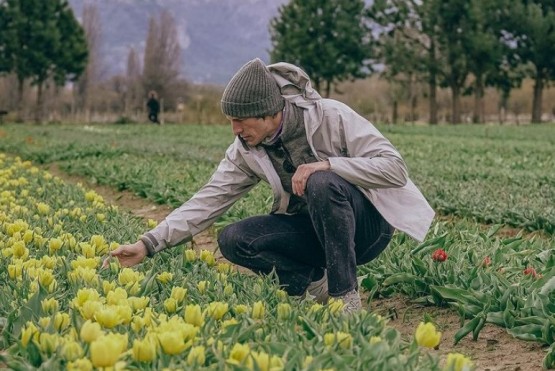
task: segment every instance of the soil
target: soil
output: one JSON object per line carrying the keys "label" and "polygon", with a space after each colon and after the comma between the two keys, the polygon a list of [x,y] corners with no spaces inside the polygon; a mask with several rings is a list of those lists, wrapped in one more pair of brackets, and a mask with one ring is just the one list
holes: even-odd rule
{"label": "soil", "polygon": [[[442,341],[438,350],[429,350],[444,360],[447,353],[456,352],[469,356],[476,366],[476,370],[491,371],[531,371],[542,370],[542,361],[547,349],[537,342],[527,342],[516,339],[510,335],[502,328],[487,323],[480,333],[477,340],[473,341],[471,333],[457,344],[453,345],[454,334],[460,327],[460,318],[457,312],[450,308],[442,308],[411,303],[410,299],[402,296],[395,296],[390,298],[373,299],[369,305],[369,309],[389,319],[388,325],[398,330],[405,339],[409,340],[413,335],[417,326],[423,319],[425,314],[431,317],[442,335]],[[61,171],[54,165],[49,165],[45,169],[68,182],[74,183],[81,182],[86,188],[93,189],[104,198],[107,203],[117,205],[120,209],[146,219],[163,220],[172,209],[166,205],[157,205],[128,191],[119,192],[112,188],[92,183],[83,177],[69,176]],[[217,246],[214,230],[208,230],[196,236],[193,241],[193,246],[196,250],[205,249],[216,252],[216,256],[219,261],[224,259],[216,250]],[[505,234],[512,235],[512,230],[508,229]],[[362,293],[363,303],[368,298]]]}

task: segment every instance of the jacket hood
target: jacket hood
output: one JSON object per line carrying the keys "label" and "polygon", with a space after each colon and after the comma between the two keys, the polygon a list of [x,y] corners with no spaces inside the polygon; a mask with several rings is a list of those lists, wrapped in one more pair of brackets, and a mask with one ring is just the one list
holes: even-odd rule
{"label": "jacket hood", "polygon": [[274,77],[280,88],[282,96],[286,99],[296,104],[297,106],[307,108],[315,103],[314,102],[322,99],[319,93],[312,87],[309,76],[299,67],[290,63],[281,62],[269,65],[267,67]]}

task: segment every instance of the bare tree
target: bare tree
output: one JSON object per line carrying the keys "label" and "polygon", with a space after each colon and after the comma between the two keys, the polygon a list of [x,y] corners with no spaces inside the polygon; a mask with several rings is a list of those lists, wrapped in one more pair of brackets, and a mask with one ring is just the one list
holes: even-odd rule
{"label": "bare tree", "polygon": [[129,111],[139,106],[142,102],[141,95],[142,97],[141,86],[141,67],[138,53],[136,51],[134,48],[130,48],[127,59],[126,84],[125,109],[125,115],[129,117]]}
{"label": "bare tree", "polygon": [[98,82],[100,69],[99,65],[100,57],[101,27],[100,17],[97,6],[92,4],[85,4],[82,15],[82,26],[85,32],[89,54],[88,63],[86,69],[77,82],[75,86],[75,93],[76,105],[79,110],[87,110],[89,107],[89,98],[91,90]]}
{"label": "bare tree", "polygon": [[157,92],[160,97],[164,97],[169,92],[169,86],[177,81],[180,73],[180,64],[181,48],[178,41],[177,31],[177,27],[174,19],[169,12],[165,11],[160,14],[158,21],[153,18],[150,19],[144,57],[144,66],[142,78],[142,83],[143,87],[146,92],[153,90]]}

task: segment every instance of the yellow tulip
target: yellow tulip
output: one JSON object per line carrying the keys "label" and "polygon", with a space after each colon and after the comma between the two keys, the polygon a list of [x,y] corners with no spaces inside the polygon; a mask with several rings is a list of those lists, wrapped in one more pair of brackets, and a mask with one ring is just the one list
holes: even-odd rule
{"label": "yellow tulip", "polygon": [[46,355],[50,355],[57,351],[56,350],[60,341],[59,335],[55,334],[45,333],[41,333],[39,336],[39,340],[38,342],[39,348],[42,352],[48,354]]}
{"label": "yellow tulip", "polygon": [[227,360],[230,363],[238,365],[246,364],[248,368],[251,360],[247,358],[250,353],[250,348],[248,344],[242,344],[237,343],[233,347]]}
{"label": "yellow tulip", "polygon": [[82,326],[80,332],[80,336],[81,340],[87,343],[91,343],[99,338],[104,335],[102,330],[100,324],[87,320]]}
{"label": "yellow tulip", "polygon": [[212,266],[215,265],[215,258],[212,252],[211,252],[207,250],[201,250],[200,253],[200,257],[199,255],[200,260],[204,261],[208,266]]}
{"label": "yellow tulip", "polygon": [[286,300],[287,296],[288,296],[285,290],[281,289],[277,289],[276,291],[276,295],[279,300]]}
{"label": "yellow tulip", "polygon": [[132,350],[132,355],[134,360],[141,362],[149,362],[153,361],[156,357],[157,353],[157,347],[155,341],[149,337],[142,340],[134,340]]}
{"label": "yellow tulip", "polygon": [[415,338],[418,345],[426,347],[433,348],[437,347],[440,343],[441,337],[441,332],[438,332],[433,324],[429,322],[428,323],[420,322],[416,330],[415,334]]}
{"label": "yellow tulip", "polygon": [[172,291],[170,296],[175,299],[178,303],[182,303],[185,298],[188,290],[182,287],[176,286],[172,288]]}
{"label": "yellow tulip", "polygon": [[382,338],[378,336],[372,336],[369,341],[370,345],[375,345],[381,342],[382,340]]}
{"label": "yellow tulip", "polygon": [[269,371],[270,367],[270,357],[267,353],[260,351],[262,352],[253,352],[255,351],[251,352],[252,357],[257,370],[264,371]]}
{"label": "yellow tulip", "polygon": [[166,311],[168,314],[172,314],[176,312],[177,308],[177,300],[171,297],[164,301],[164,307]]}
{"label": "yellow tulip", "polygon": [[93,367],[111,367],[115,365],[121,353],[117,351],[118,345],[116,344],[116,340],[111,337],[107,336],[102,336],[96,340],[91,343],[90,348],[90,357]]}
{"label": "yellow tulip", "polygon": [[129,297],[127,300],[130,306],[133,310],[135,312],[136,312],[140,310],[145,309],[151,299],[148,297]]}
{"label": "yellow tulip", "polygon": [[181,333],[175,332],[168,332],[170,331],[158,334],[158,338],[163,352],[169,355],[176,355],[182,352],[186,349],[192,344],[188,343],[185,343]]}
{"label": "yellow tulip", "polygon": [[252,313],[252,318],[255,319],[263,319],[265,312],[265,307],[263,302],[262,301],[258,301],[253,304]]}
{"label": "yellow tulip", "polygon": [[42,202],[38,202],[36,206],[37,206],[37,210],[39,214],[46,215],[50,212],[50,206]]}
{"label": "yellow tulip", "polygon": [[85,289],[81,289],[77,292],[77,296],[74,298],[73,303],[75,306],[80,307],[86,302],[89,301],[99,301],[100,299],[100,295],[95,289],[91,288],[83,288]]}
{"label": "yellow tulip", "polygon": [[119,314],[116,308],[111,306],[107,306],[100,309],[94,316],[97,322],[104,327],[110,329],[122,323],[122,319]]}
{"label": "yellow tulip", "polygon": [[224,288],[223,293],[225,297],[227,297],[231,296],[234,292],[233,288],[231,284],[227,284]]}
{"label": "yellow tulip", "polygon": [[54,254],[57,251],[61,249],[63,243],[61,239],[57,238],[53,238],[49,240],[48,245],[48,249],[50,254]]}
{"label": "yellow tulip", "polygon": [[190,249],[188,249],[184,251],[185,256],[185,260],[188,262],[192,262],[196,260],[197,256],[195,251]]}
{"label": "yellow tulip", "polygon": [[21,333],[21,342],[24,348],[28,345],[29,341],[33,338],[34,335],[38,333],[38,329],[36,327],[32,322],[28,322],[27,326],[24,329]]}
{"label": "yellow tulip", "polygon": [[165,284],[169,282],[173,279],[173,274],[169,272],[163,272],[159,274],[158,274],[156,278],[160,283]]}
{"label": "yellow tulip", "polygon": [[472,370],[474,366],[470,359],[459,353],[449,353],[447,357],[446,364],[444,368],[445,371],[468,371]]}
{"label": "yellow tulip", "polygon": [[127,292],[126,292],[123,288],[119,287],[114,290],[107,293],[107,304],[116,305],[126,305],[128,296]]}
{"label": "yellow tulip", "polygon": [[54,319],[54,327],[57,331],[61,332],[69,327],[71,321],[68,313],[63,313],[59,312],[55,314]]}
{"label": "yellow tulip", "polygon": [[208,281],[199,281],[197,285],[197,288],[200,294],[204,294],[206,291],[208,285]]}
{"label": "yellow tulip", "polygon": [[58,301],[54,298],[49,298],[51,299],[43,299],[41,302],[41,307],[44,313],[48,314],[52,314],[58,311],[59,307],[59,305]]}
{"label": "yellow tulip", "polygon": [[282,320],[286,320],[290,318],[291,317],[292,309],[289,303],[280,303],[277,305],[277,309],[278,319]]}
{"label": "yellow tulip", "polygon": [[63,358],[67,361],[75,361],[80,358],[83,357],[84,353],[83,349],[80,344],[74,341],[67,341],[62,347],[61,353]]}
{"label": "yellow tulip", "polygon": [[324,336],[324,344],[329,347],[336,345],[334,344],[338,344],[340,348],[347,349],[351,348],[352,342],[352,337],[350,334],[339,331],[340,332],[334,333],[326,333]]}
{"label": "yellow tulip", "polygon": [[249,309],[247,305],[241,304],[236,304],[233,309],[236,315],[240,315],[248,312]]}
{"label": "yellow tulip", "polygon": [[87,320],[93,319],[95,315],[103,306],[102,302],[96,301],[86,301],[79,309],[79,311],[82,317]]}
{"label": "yellow tulip", "polygon": [[190,366],[203,366],[205,362],[205,347],[203,346],[196,346],[191,348],[188,355],[187,360],[187,364]]}
{"label": "yellow tulip", "polygon": [[89,359],[85,358],[81,358],[81,359],[76,360],[67,364],[67,370],[70,371],[91,371],[93,370],[93,366]]}
{"label": "yellow tulip", "polygon": [[200,327],[202,326],[204,322],[204,318],[201,309],[200,305],[196,305],[190,304],[185,307],[184,319],[186,323],[188,323],[195,326]]}
{"label": "yellow tulip", "polygon": [[207,313],[208,315],[216,320],[219,320],[227,313],[228,309],[228,305],[227,303],[219,302],[212,302],[208,304]]}

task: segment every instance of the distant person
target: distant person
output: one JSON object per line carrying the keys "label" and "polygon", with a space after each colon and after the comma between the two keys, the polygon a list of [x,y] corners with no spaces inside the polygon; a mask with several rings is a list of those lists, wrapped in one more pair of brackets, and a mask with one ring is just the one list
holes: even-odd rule
{"label": "distant person", "polygon": [[147,102],[148,116],[149,120],[153,123],[156,124],[160,124],[159,119],[158,121],[158,116],[160,109],[160,105],[158,99],[157,101],[157,96],[156,92],[152,91],[149,94],[149,98]]}
{"label": "distant person", "polygon": [[221,253],[230,261],[260,274],[276,273],[280,283],[290,295],[301,297],[308,295],[325,304],[329,297],[342,298],[346,314],[362,309],[358,286],[356,267],[377,258],[388,245],[396,229],[420,241],[425,238],[435,213],[409,177],[405,163],[398,151],[373,125],[346,105],[335,100],[322,98],[312,87],[308,75],[298,67],[287,63],[277,63],[266,67],[260,59],[254,59],[242,67],[228,83],[221,100],[221,106],[236,136],[209,182],[188,201],[170,214],[158,226],[146,233],[135,244],[123,245],[110,253],[124,266],[131,266],[163,250],[187,241],[210,225],[260,181],[269,182],[274,194],[273,208],[270,214],[249,217],[229,225],[220,233],[218,241]]}

